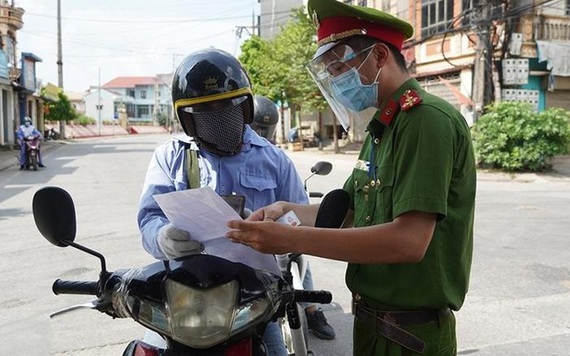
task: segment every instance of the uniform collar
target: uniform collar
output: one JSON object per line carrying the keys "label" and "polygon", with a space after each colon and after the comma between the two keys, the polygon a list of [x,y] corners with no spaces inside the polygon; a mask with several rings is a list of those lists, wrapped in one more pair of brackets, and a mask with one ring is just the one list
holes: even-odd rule
{"label": "uniform collar", "polygon": [[410,78],[405,82],[395,91],[387,102],[377,111],[368,125],[367,130],[375,137],[380,137],[384,127],[392,127],[400,110],[407,110],[410,105],[412,106],[416,105],[416,102],[410,103],[406,101],[410,92],[416,93],[422,89],[414,78]]}

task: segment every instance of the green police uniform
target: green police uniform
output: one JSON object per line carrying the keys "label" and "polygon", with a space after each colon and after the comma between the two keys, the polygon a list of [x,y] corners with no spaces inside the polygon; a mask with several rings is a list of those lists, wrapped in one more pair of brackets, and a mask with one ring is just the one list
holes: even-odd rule
{"label": "green police uniform", "polygon": [[[467,291],[472,254],[472,239],[476,177],[475,164],[469,129],[464,119],[456,109],[446,102],[422,90],[414,79],[410,79],[395,92],[391,100],[380,110],[368,126],[369,132],[352,174],[343,187],[351,196],[355,227],[374,225],[390,222],[403,213],[414,211],[437,213],[438,220],[432,240],[422,261],[414,264],[349,264],[346,275],[347,285],[360,303],[374,309],[387,310],[460,309]],[[437,334],[438,325],[428,324],[423,332],[419,325],[411,326],[412,333],[427,343],[426,355],[439,354],[429,352],[431,346],[439,347],[428,341],[436,337],[422,334]],[[452,313],[444,319],[452,325],[443,324],[453,330],[453,340],[442,340],[444,345],[454,340],[454,322]],[[363,325],[361,337],[370,338],[370,328]],[[355,338],[359,337],[359,326],[358,321],[355,325]],[[385,354],[381,353],[357,352],[360,354]],[[366,350],[373,345],[367,343]],[[374,340],[378,336],[372,332]],[[355,339],[355,351],[358,343]]]}
{"label": "green police uniform", "polygon": [[[476,179],[475,163],[469,128],[460,113],[447,102],[422,90],[414,79],[410,79],[393,93],[391,99],[378,110],[368,127],[368,134],[352,174],[343,187],[351,196],[355,228],[386,223],[407,212],[418,211],[437,214],[437,225],[423,260],[417,263],[383,264],[348,264],[346,282],[354,297],[354,355],[415,355],[423,349],[423,355],[456,355],[454,310],[460,310],[467,292],[472,255],[473,226]],[[309,0],[307,9],[317,25],[318,50],[313,61],[317,63],[321,56],[346,38],[357,35],[372,36],[401,50],[404,41],[412,35],[413,29],[410,24],[396,17],[374,9],[350,5],[334,0]]]}

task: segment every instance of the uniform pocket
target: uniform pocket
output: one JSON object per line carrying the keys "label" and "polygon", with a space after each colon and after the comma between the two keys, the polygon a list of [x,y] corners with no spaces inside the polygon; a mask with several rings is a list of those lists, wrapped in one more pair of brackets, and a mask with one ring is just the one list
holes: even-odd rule
{"label": "uniform pocket", "polygon": [[263,176],[259,174],[251,173],[242,173],[240,176],[240,185],[244,188],[246,197],[246,207],[253,210],[270,204],[276,201],[276,196],[275,191],[277,187],[277,180],[273,177]]}

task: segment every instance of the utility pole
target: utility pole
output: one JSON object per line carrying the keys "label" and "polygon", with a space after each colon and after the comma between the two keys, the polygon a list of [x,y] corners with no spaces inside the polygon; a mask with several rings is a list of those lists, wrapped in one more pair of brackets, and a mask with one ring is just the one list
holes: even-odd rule
{"label": "utility pole", "polygon": [[485,106],[490,103],[491,99],[492,71],[492,66],[493,50],[490,41],[490,20],[492,2],[483,0],[478,0],[475,5],[476,9],[474,12],[474,28],[477,35],[477,39],[473,78],[473,101],[475,102],[474,121],[476,121],[481,114]]}
{"label": "utility pole", "polygon": [[[62,48],[61,25],[61,0],[57,0],[57,43],[58,51],[57,55],[58,77],[58,86],[63,94],[63,71],[62,52]],[[66,122],[64,120],[60,120],[60,137],[65,140],[66,135],[65,134],[65,126]]]}
{"label": "utility pole", "polygon": [[100,137],[101,135],[102,124],[101,115],[102,108],[101,103],[101,69],[99,66],[98,75],[98,103],[97,107],[98,113],[98,133]]}

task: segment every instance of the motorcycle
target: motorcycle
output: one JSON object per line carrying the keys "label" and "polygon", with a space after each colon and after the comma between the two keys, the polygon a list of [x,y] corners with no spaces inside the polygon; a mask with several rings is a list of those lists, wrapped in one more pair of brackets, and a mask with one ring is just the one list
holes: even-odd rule
{"label": "motorcycle", "polygon": [[[280,324],[285,344],[288,354],[297,356],[314,355],[313,351],[309,349],[308,334],[308,326],[304,310],[299,303],[290,303],[287,308],[287,312],[284,318],[280,319]],[[344,221],[348,208],[348,194],[341,189],[331,191],[327,194],[321,203],[320,211],[325,211],[332,210],[325,214],[318,214],[314,227],[335,228],[339,228]],[[303,284],[308,266],[308,262],[302,254],[285,254],[276,256],[284,279],[296,289],[303,289]],[[316,175],[328,175],[332,169],[332,163],[324,161],[318,161],[311,169],[311,175],[305,179],[304,184],[305,190],[311,198],[321,198],[324,194],[321,192],[307,190],[307,180]]]}
{"label": "motorcycle", "polygon": [[[156,262],[140,268],[107,271],[105,258],[102,254],[75,242],[76,232],[75,206],[69,193],[60,187],[47,186],[38,190],[34,195],[32,203],[33,216],[38,230],[52,244],[59,247],[72,247],[99,258],[102,270],[97,281],[73,281],[57,279],[51,287],[54,294],[78,294],[93,295],[98,297],[92,302],[75,306],[53,313],[52,317],[81,308],[95,309],[114,318],[131,318],[138,323],[162,336],[166,342],[166,348],[155,347],[140,340],[131,341],[122,355],[129,356],[223,355],[227,356],[266,355],[267,351],[261,337],[268,322],[284,316],[285,310],[301,302],[318,303],[330,303],[332,299],[330,292],[297,290],[282,277],[262,270],[257,270],[240,263],[236,263],[211,255],[200,254],[169,261]],[[320,209],[318,215],[326,215],[330,210],[334,215],[337,209]],[[288,320],[294,327],[295,320],[291,314]]]}
{"label": "motorcycle", "polygon": [[37,135],[31,135],[24,138],[25,152],[25,157],[26,161],[24,165],[28,169],[32,167],[34,171],[38,171],[40,148],[40,137]]}
{"label": "motorcycle", "polygon": [[59,134],[53,127],[43,133],[46,140],[58,140],[59,138]]}

